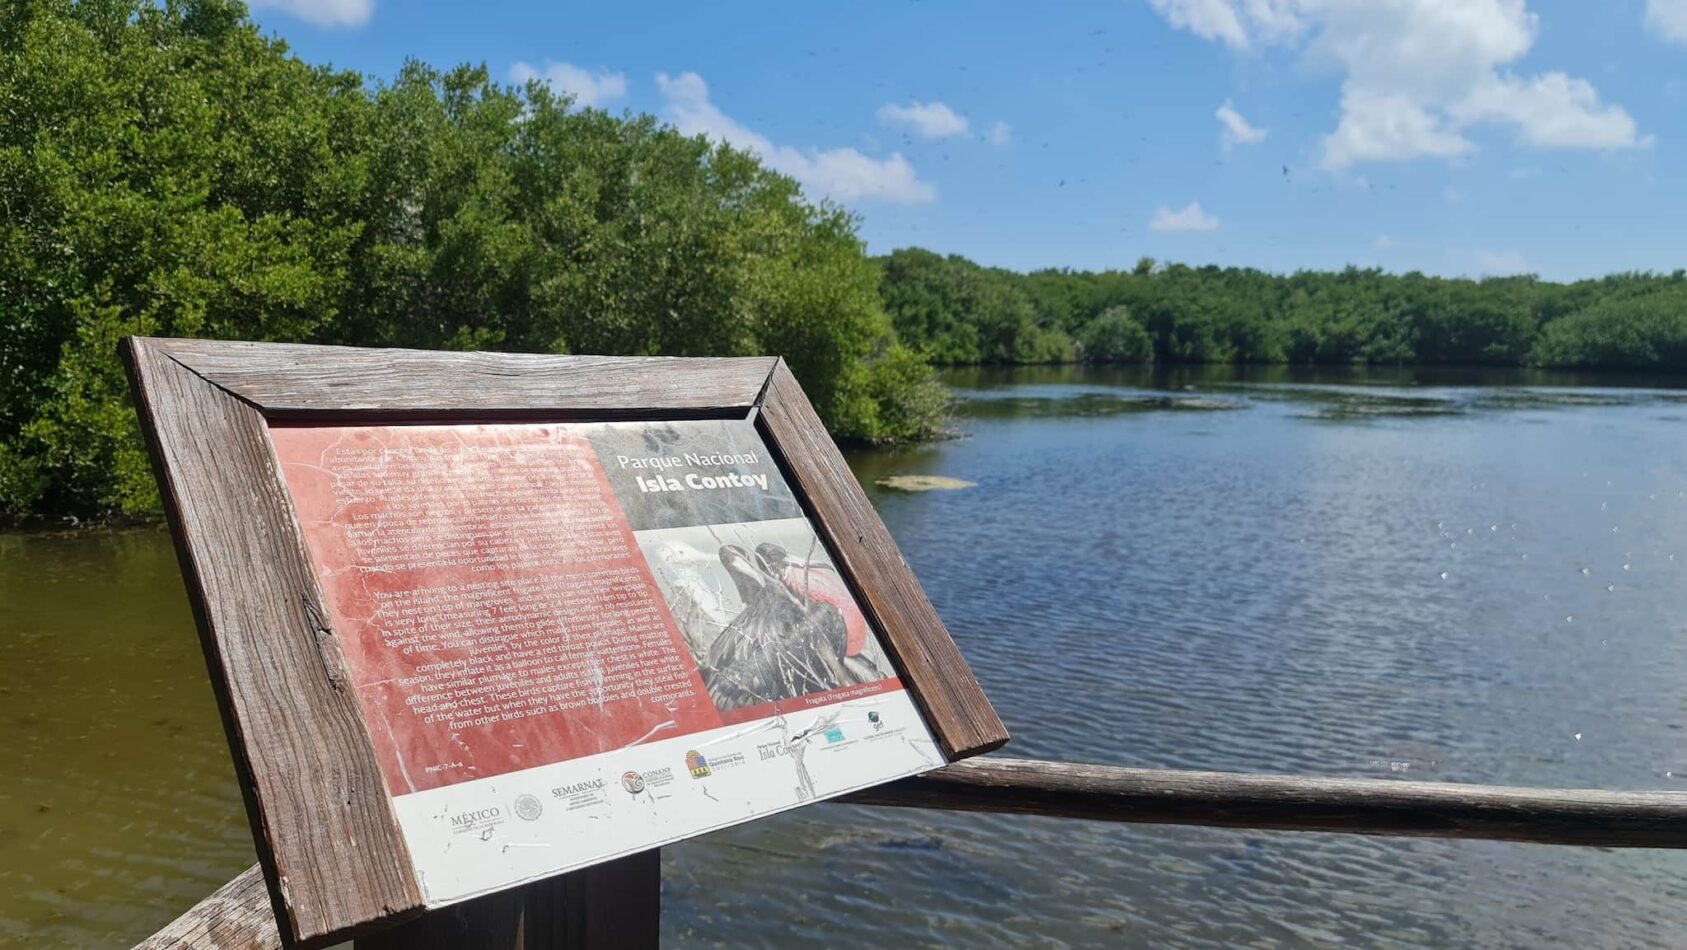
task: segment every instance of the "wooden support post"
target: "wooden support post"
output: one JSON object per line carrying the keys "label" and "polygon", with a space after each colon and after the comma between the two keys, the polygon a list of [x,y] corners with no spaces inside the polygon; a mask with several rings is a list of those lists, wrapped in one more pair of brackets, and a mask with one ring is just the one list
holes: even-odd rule
{"label": "wooden support post", "polygon": [[650,850],[584,870],[474,899],[429,913],[407,923],[355,941],[353,950],[648,950],[659,945],[660,911],[660,850]]}

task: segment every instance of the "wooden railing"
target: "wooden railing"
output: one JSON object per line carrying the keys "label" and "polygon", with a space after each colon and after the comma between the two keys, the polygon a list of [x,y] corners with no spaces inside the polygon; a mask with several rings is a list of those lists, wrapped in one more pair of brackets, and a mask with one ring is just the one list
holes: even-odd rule
{"label": "wooden railing", "polygon": [[[1687,849],[1687,793],[1541,789],[1462,784],[1141,769],[987,757],[962,761],[930,773],[845,796],[837,801],[856,804],[1034,815],[1104,821],[1379,835],[1480,839],[1617,848]],[[654,945],[659,908],[659,866],[655,851],[446,909],[357,942],[358,948],[442,948],[634,947]],[[281,947],[263,878],[254,865],[139,946],[148,950],[264,950]]]}

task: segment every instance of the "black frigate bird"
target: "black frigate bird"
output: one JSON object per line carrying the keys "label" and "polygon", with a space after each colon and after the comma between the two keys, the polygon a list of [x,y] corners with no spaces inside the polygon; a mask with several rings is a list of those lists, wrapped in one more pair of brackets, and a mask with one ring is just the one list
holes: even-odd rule
{"label": "black frigate bird", "polygon": [[724,545],[718,554],[745,607],[712,642],[700,672],[715,707],[724,711],[827,690],[855,681],[842,664],[847,634],[842,616],[830,605],[801,599],[776,578],[758,556],[737,545]]}

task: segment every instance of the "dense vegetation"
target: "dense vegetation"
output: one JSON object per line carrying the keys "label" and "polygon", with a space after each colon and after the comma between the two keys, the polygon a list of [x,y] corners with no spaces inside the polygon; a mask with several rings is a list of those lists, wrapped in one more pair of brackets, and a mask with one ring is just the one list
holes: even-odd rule
{"label": "dense vegetation", "polygon": [[1365,362],[1687,368],[1687,281],[1680,272],[1554,285],[1526,277],[1471,281],[1357,271],[1288,274],[1140,262],[1132,271],[1013,273],[913,248],[870,260],[846,211],[804,200],[796,185],[741,151],[682,136],[652,119],[581,109],[537,83],[515,90],[490,81],[484,68],[435,69],[413,62],[386,84],[300,61],[254,27],[236,0],[0,0],[0,519],[152,513],[158,503],[115,352],[122,335],[139,334],[523,351],[690,355],[783,354],[836,434],[867,441],[925,437],[942,427],[947,399],[927,364],[1092,361]]}
{"label": "dense vegetation", "polygon": [[884,257],[881,295],[900,337],[929,361],[940,363],[1039,363],[1078,359],[1114,361],[1529,365],[1687,370],[1687,275],[1624,274],[1564,284],[1524,277],[1451,279],[1359,269],[1279,275],[1241,268],[1159,266],[1146,258],[1130,271],[1046,270],[1023,274],[980,266],[963,258],[907,248]]}
{"label": "dense vegetation", "polygon": [[845,211],[804,201],[795,184],[741,152],[680,135],[648,118],[623,119],[573,105],[542,87],[502,88],[476,67],[441,72],[413,62],[389,83],[371,87],[355,74],[305,64],[256,30],[241,5],[225,0],[5,0],[0,17],[0,522],[38,514],[150,513],[158,504],[115,351],[123,334],[144,334],[528,351],[690,355],[783,354],[836,434],[863,439],[919,438],[942,424],[945,397],[924,363],[896,344],[877,296],[878,275]]}

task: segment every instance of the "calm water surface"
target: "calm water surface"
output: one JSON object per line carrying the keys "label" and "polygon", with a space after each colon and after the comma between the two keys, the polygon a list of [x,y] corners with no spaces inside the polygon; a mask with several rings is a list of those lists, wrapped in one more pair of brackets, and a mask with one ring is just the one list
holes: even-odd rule
{"label": "calm water surface", "polygon": [[[966,439],[853,458],[863,482],[894,474],[939,474],[978,483],[972,490],[911,495],[868,490],[1014,734],[1009,754],[1126,765],[1624,789],[1687,789],[1687,391],[1542,376],[1153,373],[1062,370],[955,373]],[[1687,857],[1668,853],[1119,826],[822,805],[667,850],[663,933],[671,945],[1262,946],[1678,946],[1687,940]],[[127,946],[251,863],[251,845],[172,553],[160,530],[0,538],[0,753],[0,945],[85,947]]]}

